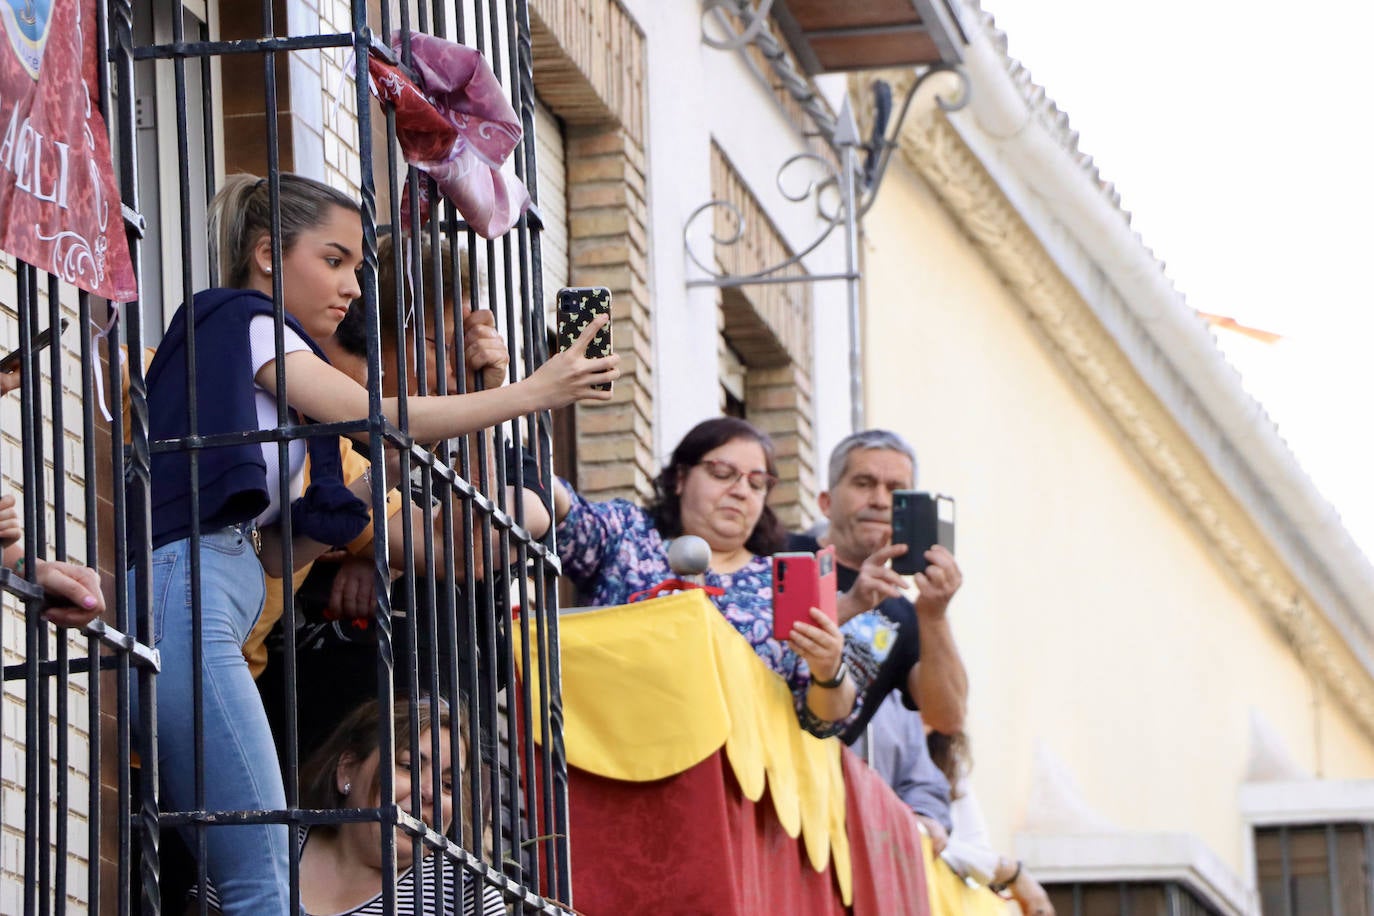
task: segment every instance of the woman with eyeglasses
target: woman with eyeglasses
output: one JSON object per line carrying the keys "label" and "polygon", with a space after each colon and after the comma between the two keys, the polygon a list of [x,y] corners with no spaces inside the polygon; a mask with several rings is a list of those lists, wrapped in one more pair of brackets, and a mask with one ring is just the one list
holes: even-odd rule
{"label": "woman with eyeglasses", "polygon": [[592,605],[616,605],[674,575],[667,560],[668,541],[683,534],[703,537],[712,551],[705,582],[724,591],[715,601],[726,619],[746,638],[762,660],[789,683],[802,727],[821,738],[839,733],[857,711],[857,691],[842,662],[844,639],[835,623],[813,608],[813,624],[797,623],[786,644],[773,639],[771,554],[783,545],[785,530],[766,502],[777,479],[773,444],[767,435],[744,420],[724,416],[702,422],[686,434],[655,481],[656,498],[647,510],[621,499],[592,504],[580,496],[563,480],[554,480],[554,502],[558,549],[564,571]]}

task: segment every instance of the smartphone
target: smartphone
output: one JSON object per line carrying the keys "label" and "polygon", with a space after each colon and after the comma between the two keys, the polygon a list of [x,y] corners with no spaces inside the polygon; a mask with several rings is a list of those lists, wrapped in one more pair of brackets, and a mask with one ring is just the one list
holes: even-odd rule
{"label": "smartphone", "polygon": [[[557,295],[557,343],[560,352],[569,349],[577,340],[589,324],[600,314],[610,315],[611,303],[611,291],[604,287],[561,288]],[[609,320],[593,338],[586,352],[587,358],[596,358],[612,354],[611,324]],[[607,382],[594,386],[602,390],[611,390],[613,383]]]}
{"label": "smartphone", "polygon": [[952,497],[908,490],[898,490],[893,493],[892,528],[892,542],[907,544],[908,552],[892,560],[892,569],[903,576],[924,572],[929,565],[924,556],[925,552],[937,544],[954,553],[955,503]]}
{"label": "smartphone", "polygon": [[[17,349],[0,358],[0,373],[9,373],[19,368],[23,355],[21,350]],[[48,328],[39,334],[33,341],[33,347],[34,351],[40,351],[50,345],[52,340],[52,329]],[[59,338],[64,333],[68,325],[67,319],[63,318],[60,322],[58,332]]]}
{"label": "smartphone", "polygon": [[783,642],[789,637],[795,622],[812,623],[810,608],[817,607],[833,620],[837,620],[837,572],[833,545],[814,553],[780,553],[773,555],[773,637]]}

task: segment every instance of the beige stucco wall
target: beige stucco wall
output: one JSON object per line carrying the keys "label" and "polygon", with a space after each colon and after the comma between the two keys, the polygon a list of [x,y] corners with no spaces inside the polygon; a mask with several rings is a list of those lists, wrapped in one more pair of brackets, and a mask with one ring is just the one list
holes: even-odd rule
{"label": "beige stucco wall", "polygon": [[975,781],[996,841],[1003,849],[1024,825],[1038,740],[1067,765],[1091,807],[1124,829],[1195,832],[1240,875],[1246,874],[1237,791],[1246,773],[1252,706],[1275,727],[1300,765],[1329,778],[1374,778],[1374,742],[1319,694],[1293,654],[1111,429],[1089,396],[1056,362],[1019,305],[911,171],[896,161],[864,228],[866,383],[869,423],[902,431],[918,448],[921,487],[958,497],[958,556],[967,581],[951,612],[971,678],[970,730],[976,763]]}

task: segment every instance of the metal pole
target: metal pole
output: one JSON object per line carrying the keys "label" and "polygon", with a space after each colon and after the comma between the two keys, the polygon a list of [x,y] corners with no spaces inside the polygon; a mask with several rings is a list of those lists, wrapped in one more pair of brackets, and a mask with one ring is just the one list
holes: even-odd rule
{"label": "metal pole", "polygon": [[856,149],[859,144],[858,129],[847,97],[840,114],[834,141],[841,155],[840,172],[845,235],[846,283],[848,311],[851,414],[852,431],[857,432],[864,428],[864,411],[862,381],[862,350],[860,321],[859,280],[857,272],[858,252],[858,229],[856,207]]}

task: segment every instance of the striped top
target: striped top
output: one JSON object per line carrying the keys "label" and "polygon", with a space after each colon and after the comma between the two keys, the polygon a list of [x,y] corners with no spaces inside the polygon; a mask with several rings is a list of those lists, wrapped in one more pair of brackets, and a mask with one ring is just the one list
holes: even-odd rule
{"label": "striped top", "polygon": [[[489,886],[484,887],[480,912],[476,895],[473,891],[474,877],[451,862],[444,864],[442,901],[434,899],[439,856],[432,854],[422,860],[420,870],[420,906],[416,909],[416,880],[413,867],[398,872],[396,883],[396,902],[394,916],[435,916],[460,913],[464,916],[504,916],[508,911],[498,890]],[[307,914],[307,916],[388,916],[380,891],[375,897],[356,907],[334,914]],[[215,888],[211,884],[207,888],[207,901],[211,912],[219,910],[220,902]],[[299,827],[302,850],[306,843],[308,831]],[[458,889],[457,874],[462,871],[461,896]],[[198,892],[193,886],[189,898],[194,901]],[[462,902],[461,908],[456,904],[460,895]]]}

